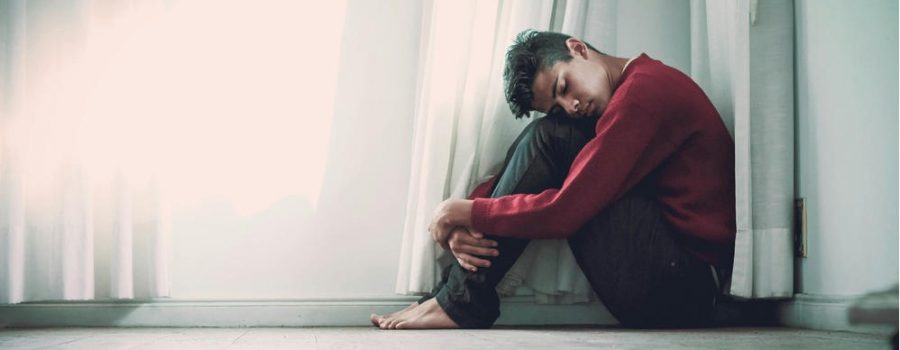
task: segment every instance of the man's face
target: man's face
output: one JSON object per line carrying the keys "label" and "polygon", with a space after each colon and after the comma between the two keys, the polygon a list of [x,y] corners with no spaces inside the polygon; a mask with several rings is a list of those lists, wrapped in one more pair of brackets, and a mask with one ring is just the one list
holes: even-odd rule
{"label": "man's face", "polygon": [[[558,62],[549,69],[542,69],[536,74],[532,88],[534,95],[533,107],[540,112],[553,113],[564,111],[572,118],[595,117],[600,116],[607,106],[613,91],[608,73],[604,67],[596,61],[588,59],[587,47],[581,42],[570,38],[567,42],[573,59],[568,62]],[[596,51],[591,53],[597,55]]]}

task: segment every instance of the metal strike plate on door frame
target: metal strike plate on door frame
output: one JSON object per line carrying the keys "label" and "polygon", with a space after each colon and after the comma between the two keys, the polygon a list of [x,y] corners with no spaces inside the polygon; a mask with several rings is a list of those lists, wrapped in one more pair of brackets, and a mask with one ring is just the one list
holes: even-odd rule
{"label": "metal strike plate on door frame", "polygon": [[794,239],[795,257],[799,257],[804,258],[808,256],[807,233],[807,215],[805,203],[805,198],[796,198],[794,205],[794,223],[793,227]]}

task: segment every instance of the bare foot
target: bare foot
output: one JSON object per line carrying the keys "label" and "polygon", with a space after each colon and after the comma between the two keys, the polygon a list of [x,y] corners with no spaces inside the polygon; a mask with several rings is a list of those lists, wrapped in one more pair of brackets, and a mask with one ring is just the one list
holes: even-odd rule
{"label": "bare foot", "polygon": [[380,323],[386,319],[394,317],[410,310],[414,308],[419,305],[416,301],[404,309],[397,311],[393,313],[383,315],[371,314],[370,317],[370,321],[374,326],[378,327]]}
{"label": "bare foot", "polygon": [[416,304],[398,312],[378,318],[378,327],[384,329],[393,329],[396,324],[401,320],[407,318],[409,314],[415,313],[420,307],[421,309],[421,304]]}
{"label": "bare foot", "polygon": [[380,328],[385,329],[454,329],[459,327],[446,313],[440,306],[434,298],[432,298],[416,307],[386,320],[380,324]]}

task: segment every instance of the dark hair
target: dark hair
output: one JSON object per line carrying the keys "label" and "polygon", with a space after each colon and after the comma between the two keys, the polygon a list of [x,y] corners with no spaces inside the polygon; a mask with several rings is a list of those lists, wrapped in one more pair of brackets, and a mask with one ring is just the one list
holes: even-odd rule
{"label": "dark hair", "polygon": [[[548,69],[558,62],[568,62],[573,58],[570,54],[565,41],[572,37],[565,34],[553,32],[543,32],[529,29],[517,34],[513,44],[507,49],[505,69],[503,74],[505,87],[505,96],[511,110],[517,119],[523,116],[530,116],[530,111],[534,110],[533,105],[534,96],[532,88],[536,74],[542,69]],[[594,51],[599,52],[589,44],[585,43],[587,47]]]}

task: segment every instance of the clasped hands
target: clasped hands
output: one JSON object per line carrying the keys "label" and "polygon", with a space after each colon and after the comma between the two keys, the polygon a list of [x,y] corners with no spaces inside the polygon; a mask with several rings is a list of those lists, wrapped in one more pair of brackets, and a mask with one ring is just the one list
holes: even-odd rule
{"label": "clasped hands", "polygon": [[432,219],[429,230],[435,242],[445,249],[450,249],[454,256],[462,267],[469,271],[474,272],[480,267],[490,267],[490,261],[476,256],[498,256],[497,242],[484,238],[483,234],[472,229],[471,224],[471,218],[472,200],[454,199],[449,199],[442,202],[437,208]]}

